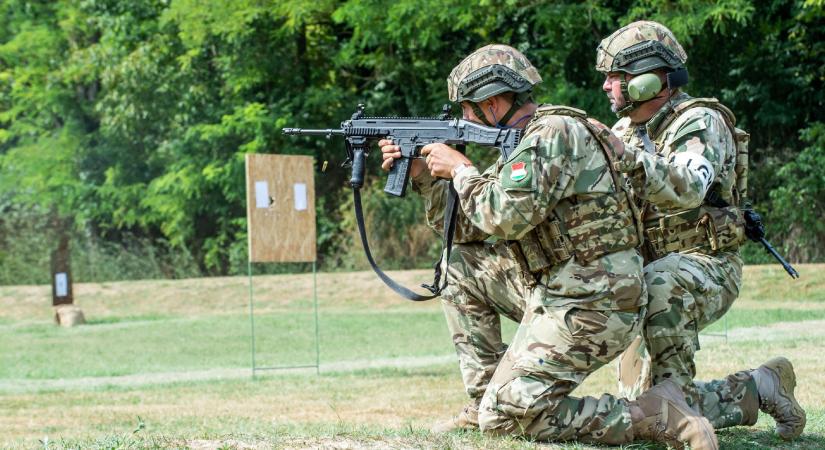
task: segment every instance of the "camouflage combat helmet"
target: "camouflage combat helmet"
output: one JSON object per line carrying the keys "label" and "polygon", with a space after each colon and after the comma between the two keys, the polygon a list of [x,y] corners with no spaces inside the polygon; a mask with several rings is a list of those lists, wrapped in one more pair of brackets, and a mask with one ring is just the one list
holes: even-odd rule
{"label": "camouflage combat helmet", "polygon": [[676,70],[683,68],[687,59],[687,55],[670,30],[663,25],[650,21],[637,21],[623,27],[601,41],[597,49],[596,70],[603,72],[622,72],[635,75],[661,68]]}
{"label": "camouflage combat helmet", "polygon": [[541,77],[536,69],[524,55],[513,47],[499,44],[492,44],[481,48],[469,55],[454,68],[447,79],[449,97],[452,102],[470,101],[477,116],[488,125],[483,113],[478,108],[477,103],[496,95],[508,92],[513,92],[517,94],[515,103],[508,113],[498,122],[503,126],[516,110],[528,100],[533,87],[542,81]]}
{"label": "camouflage combat helmet", "polygon": [[[659,69],[666,73],[666,86],[670,90],[686,85],[688,81],[688,73],[685,65],[687,55],[670,30],[663,25],[652,21],[637,21],[623,27],[601,41],[597,49],[596,70],[604,73],[615,72],[620,73],[621,90],[627,105],[616,112],[619,117],[625,116],[641,104],[655,97],[662,89],[662,85],[657,76],[646,76],[647,80],[643,81],[643,77],[628,83],[627,75],[640,75]],[[648,97],[642,97],[637,94],[644,89],[648,93]],[[641,88],[647,81],[647,88]]]}

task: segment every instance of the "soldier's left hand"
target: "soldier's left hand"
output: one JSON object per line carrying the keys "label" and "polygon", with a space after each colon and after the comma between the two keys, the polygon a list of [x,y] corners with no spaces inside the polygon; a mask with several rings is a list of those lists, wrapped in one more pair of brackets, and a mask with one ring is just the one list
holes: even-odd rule
{"label": "soldier's left hand", "polygon": [[426,162],[432,176],[447,179],[452,179],[452,170],[456,167],[463,164],[472,165],[472,162],[462,153],[442,143],[435,143],[424,146],[420,153],[426,157]]}

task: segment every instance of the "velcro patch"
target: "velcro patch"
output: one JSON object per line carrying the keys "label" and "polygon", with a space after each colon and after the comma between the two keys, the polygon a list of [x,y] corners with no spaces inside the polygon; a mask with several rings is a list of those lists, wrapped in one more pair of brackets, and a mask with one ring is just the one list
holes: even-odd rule
{"label": "velcro patch", "polygon": [[516,157],[504,163],[500,179],[503,188],[510,189],[532,189],[534,176],[533,171],[534,171],[531,160],[532,152],[528,150],[520,152]]}
{"label": "velcro patch", "polygon": [[687,151],[676,154],[673,159],[673,164],[686,167],[695,173],[696,173],[702,184],[702,190],[701,194],[703,197],[715,177],[715,172],[710,161],[700,154]]}

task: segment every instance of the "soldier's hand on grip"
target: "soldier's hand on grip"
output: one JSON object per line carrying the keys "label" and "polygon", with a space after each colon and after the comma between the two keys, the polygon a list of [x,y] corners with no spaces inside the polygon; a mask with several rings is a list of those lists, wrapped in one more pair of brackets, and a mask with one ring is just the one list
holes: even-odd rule
{"label": "soldier's hand on grip", "polygon": [[[378,143],[382,153],[382,162],[381,166],[384,171],[389,171],[393,164],[395,159],[398,159],[402,157],[400,146],[394,144],[392,140],[386,139],[381,139]],[[410,170],[410,174],[412,177],[416,177],[423,171],[426,166],[425,162],[417,159],[412,161]]]}
{"label": "soldier's hand on grip", "polygon": [[457,166],[463,164],[472,165],[472,162],[464,155],[460,152],[444,144],[438,143],[433,143],[423,147],[421,151],[422,156],[426,156],[427,166],[432,176],[447,179],[452,179],[452,170]]}

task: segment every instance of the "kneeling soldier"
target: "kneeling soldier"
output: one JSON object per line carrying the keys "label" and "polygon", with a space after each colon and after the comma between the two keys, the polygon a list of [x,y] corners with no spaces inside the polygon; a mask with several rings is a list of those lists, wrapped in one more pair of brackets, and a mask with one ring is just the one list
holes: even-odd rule
{"label": "kneeling soldier", "polygon": [[737,372],[722,380],[705,383],[695,382],[694,352],[699,349],[698,332],[724,315],[739,294],[743,264],[737,247],[744,241],[744,217],[739,207],[746,190],[747,157],[747,134],[735,128],[734,114],[715,99],[693,98],[679,89],[687,83],[686,53],[670,30],[656,22],[642,21],[629,24],[603,40],[597,50],[596,69],[606,74],[603,89],[620,119],[612,129],[626,143],[615,167],[628,176],[634,194],[642,201],[645,241],[643,249],[645,260],[644,276],[650,296],[642,346],[623,356],[620,371],[620,391],[631,398],[650,386],[671,380],[683,387],[689,403],[711,421],[715,428],[755,424],[759,409],[774,416],[780,436],[789,440],[800,435],[806,423],[805,413],[794,398],[795,377],[791,363],[786,358],[775,358],[756,370]]}

